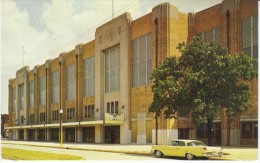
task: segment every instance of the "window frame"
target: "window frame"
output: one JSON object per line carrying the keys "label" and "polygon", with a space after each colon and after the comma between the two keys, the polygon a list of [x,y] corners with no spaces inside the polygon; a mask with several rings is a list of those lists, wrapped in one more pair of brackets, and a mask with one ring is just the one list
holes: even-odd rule
{"label": "window frame", "polygon": [[75,100],[76,90],[76,81],[75,77],[76,79],[75,74],[76,76],[75,67],[75,63],[71,64],[66,66],[66,99],[69,100]]}
{"label": "window frame", "polygon": [[[104,56],[104,75],[105,93],[115,92],[120,90],[120,45],[117,45],[108,49],[103,52]],[[110,53],[113,51],[114,51],[114,53]],[[114,64],[114,65],[112,64],[113,62]]]}
{"label": "window frame", "polygon": [[[133,40],[132,41],[133,46],[132,47],[132,71],[133,80],[132,81],[132,87],[138,87],[146,85],[151,84],[151,81],[150,76],[152,72],[152,33],[149,33]],[[144,40],[145,48],[139,44]],[[145,54],[141,55],[142,52],[145,51]],[[141,75],[142,73],[140,72],[142,72],[145,74]]]}
{"label": "window frame", "polygon": [[52,84],[51,88],[52,90],[52,103],[59,103],[60,97],[59,98],[60,94],[60,87],[59,72],[60,74],[59,70],[55,70],[57,71],[53,71],[52,74]]}
{"label": "window frame", "polygon": [[[91,97],[95,95],[95,56],[91,56],[91,57],[84,59],[84,97]],[[88,88],[88,83],[90,83],[90,85]],[[92,73],[88,73],[89,70]]]}
{"label": "window frame", "polygon": [[46,76],[41,76],[40,79],[40,104],[41,106],[45,106],[46,104]]}
{"label": "window frame", "polygon": [[29,81],[29,106],[30,108],[34,107],[34,82],[35,84],[34,80],[30,80],[32,81]]}
{"label": "window frame", "polygon": [[[251,16],[241,19],[241,50],[243,51],[251,57],[251,58],[255,58],[257,61],[258,63],[258,15],[254,15],[252,16]],[[244,30],[244,29],[246,25],[246,21],[249,21],[249,23],[248,23],[250,27],[248,28],[251,28],[246,30],[250,30],[249,35],[250,38],[247,39],[245,38],[248,31]],[[256,54],[254,54],[254,50],[255,45],[257,47]],[[249,48],[250,53],[248,54],[247,51]],[[256,63],[255,67],[257,68],[258,64]],[[248,43],[243,41],[245,41],[246,40],[250,42]],[[248,44],[249,46],[245,45]],[[256,24],[253,23],[257,22],[256,23]],[[254,26],[255,24],[256,26],[256,27]]]}

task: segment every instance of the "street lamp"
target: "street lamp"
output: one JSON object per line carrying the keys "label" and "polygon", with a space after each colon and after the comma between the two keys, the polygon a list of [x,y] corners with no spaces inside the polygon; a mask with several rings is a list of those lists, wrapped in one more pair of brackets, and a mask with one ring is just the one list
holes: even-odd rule
{"label": "street lamp", "polygon": [[63,111],[61,108],[59,112],[60,118],[60,146],[62,146],[63,142],[63,137],[62,134],[63,136],[62,131],[62,117]]}

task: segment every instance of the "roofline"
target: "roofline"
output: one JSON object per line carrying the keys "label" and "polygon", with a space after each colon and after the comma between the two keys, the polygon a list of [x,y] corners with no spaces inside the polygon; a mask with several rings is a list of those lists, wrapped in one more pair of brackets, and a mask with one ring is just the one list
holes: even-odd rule
{"label": "roofline", "polygon": [[211,9],[220,5],[222,5],[222,3],[218,3],[220,4],[217,4],[208,8],[202,10],[197,12],[194,13],[197,14],[198,14],[206,11]]}

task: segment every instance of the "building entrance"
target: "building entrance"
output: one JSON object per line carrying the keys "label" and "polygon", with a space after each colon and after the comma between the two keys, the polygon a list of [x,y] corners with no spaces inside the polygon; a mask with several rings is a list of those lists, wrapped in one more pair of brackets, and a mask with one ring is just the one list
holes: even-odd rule
{"label": "building entrance", "polygon": [[51,141],[56,142],[60,141],[59,140],[59,128],[52,128],[51,131]]}
{"label": "building entrance", "polygon": [[90,143],[95,143],[95,127],[84,127],[83,130],[83,142]]}
{"label": "building entrance", "polygon": [[105,126],[105,143],[112,144],[119,144],[120,142],[120,126]]}
{"label": "building entrance", "polygon": [[24,130],[20,130],[19,133],[19,140],[24,140]]}
{"label": "building entrance", "polygon": [[217,123],[214,123],[214,130],[213,128],[214,132],[214,135],[215,141],[214,145],[221,145],[221,140],[222,142],[221,137],[222,137],[221,134],[221,122]]}
{"label": "building entrance", "polygon": [[189,139],[189,132],[190,130],[189,129],[181,128],[179,129],[178,130],[178,139]]}
{"label": "building entrance", "polygon": [[34,141],[35,139],[35,134],[34,129],[29,129],[28,132],[28,137],[29,141]]}
{"label": "building entrance", "polygon": [[45,141],[45,129],[39,129],[39,141]]}
{"label": "building entrance", "polygon": [[68,142],[75,142],[75,128],[66,128],[65,131],[65,141]]}

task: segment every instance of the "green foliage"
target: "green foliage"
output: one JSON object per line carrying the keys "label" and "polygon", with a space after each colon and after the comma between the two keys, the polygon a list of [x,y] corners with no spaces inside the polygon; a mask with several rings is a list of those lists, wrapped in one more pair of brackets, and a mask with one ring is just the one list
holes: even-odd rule
{"label": "green foliage", "polygon": [[154,70],[150,77],[153,79],[153,84],[152,88],[154,95],[152,104],[150,105],[149,112],[154,112],[161,113],[163,111],[167,118],[174,117],[176,112],[188,113],[192,112],[194,122],[198,124],[206,122],[212,121],[223,108],[227,108],[227,116],[232,117],[239,113],[246,111],[249,107],[250,87],[250,82],[257,74],[256,70],[252,65],[257,61],[252,60],[249,56],[243,53],[232,56],[228,53],[227,49],[213,43],[206,43],[200,37],[195,37],[186,47],[184,43],[179,44],[178,48],[182,55],[178,58],[174,56],[168,58]]}

